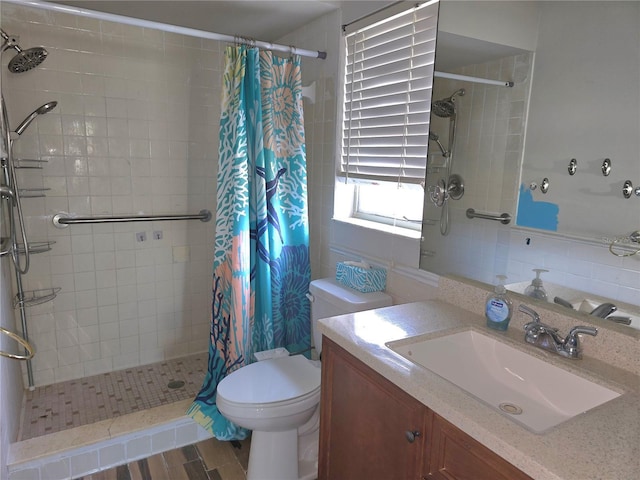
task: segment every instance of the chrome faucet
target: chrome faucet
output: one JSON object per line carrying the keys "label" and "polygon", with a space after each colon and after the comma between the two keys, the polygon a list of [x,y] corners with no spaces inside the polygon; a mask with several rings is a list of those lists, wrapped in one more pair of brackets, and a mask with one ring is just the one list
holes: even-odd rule
{"label": "chrome faucet", "polygon": [[579,334],[586,334],[596,336],[598,332],[597,328],[585,326],[579,326],[573,327],[565,338],[558,334],[558,330],[541,322],[538,313],[525,305],[520,305],[518,310],[530,316],[532,320],[524,325],[525,335],[525,342],[530,343],[535,346],[546,350],[554,352],[564,357],[578,359],[582,357],[582,352]]}

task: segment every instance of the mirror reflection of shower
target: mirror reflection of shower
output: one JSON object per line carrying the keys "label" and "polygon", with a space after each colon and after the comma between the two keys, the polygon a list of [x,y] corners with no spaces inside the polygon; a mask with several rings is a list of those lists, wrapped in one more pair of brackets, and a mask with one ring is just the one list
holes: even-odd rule
{"label": "mirror reflection of shower", "polygon": [[440,140],[439,135],[434,132],[430,132],[429,139],[437,144],[445,160],[445,173],[444,178],[439,179],[436,185],[429,186],[428,193],[430,199],[433,204],[442,209],[440,219],[440,231],[441,235],[446,236],[449,232],[450,225],[449,214],[449,199],[459,200],[464,194],[464,183],[462,177],[452,173],[456,134],[457,107],[456,102],[456,98],[462,96],[466,93],[464,89],[458,89],[451,95],[443,99],[433,101],[431,105],[431,112],[439,118],[449,118],[448,131],[448,145],[445,147]]}

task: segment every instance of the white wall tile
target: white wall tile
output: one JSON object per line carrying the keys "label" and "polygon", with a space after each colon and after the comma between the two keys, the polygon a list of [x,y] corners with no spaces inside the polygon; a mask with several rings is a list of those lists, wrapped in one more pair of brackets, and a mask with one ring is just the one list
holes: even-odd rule
{"label": "white wall tile", "polygon": [[116,445],[111,445],[100,448],[99,453],[99,459],[100,467],[103,469],[124,464],[126,459],[125,452],[125,444],[114,444]]}
{"label": "white wall tile", "polygon": [[10,472],[8,480],[41,480],[40,471],[40,467],[35,467],[33,468],[28,468]]}
{"label": "white wall tile", "polygon": [[137,438],[130,440],[126,443],[126,453],[128,459],[133,459],[147,457],[152,454],[151,441],[151,437],[147,435],[143,437]]}
{"label": "white wall tile", "polygon": [[100,468],[98,452],[96,451],[92,451],[72,456],[70,459],[71,476],[75,477],[92,472],[97,472]]}

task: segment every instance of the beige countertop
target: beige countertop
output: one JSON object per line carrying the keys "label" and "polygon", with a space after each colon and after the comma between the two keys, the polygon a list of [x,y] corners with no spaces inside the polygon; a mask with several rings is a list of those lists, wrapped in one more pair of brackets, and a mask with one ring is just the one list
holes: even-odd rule
{"label": "beige countertop", "polygon": [[[507,332],[496,332],[485,327],[485,317],[441,300],[406,304],[320,320],[321,332],[379,373],[465,432],[532,477],[538,480],[635,480],[640,478],[640,378],[635,370],[619,368],[606,361],[586,355],[590,338],[585,340],[585,359],[569,360],[524,343],[520,318],[512,324]],[[458,387],[428,370],[408,361],[385,346],[386,342],[424,334],[440,335],[470,328],[500,339],[509,345],[622,393],[618,398],[560,424],[543,434],[532,433],[470,395]],[[626,350],[618,352],[619,356],[638,355],[637,342],[632,338]],[[607,345],[606,333],[597,337],[603,345]]]}

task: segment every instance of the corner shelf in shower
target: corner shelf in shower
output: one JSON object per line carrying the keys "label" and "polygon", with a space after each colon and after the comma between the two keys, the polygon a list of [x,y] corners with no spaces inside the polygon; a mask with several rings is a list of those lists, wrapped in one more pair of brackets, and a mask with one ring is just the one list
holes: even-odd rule
{"label": "corner shelf in shower", "polygon": [[15,308],[22,304],[23,306],[28,307],[42,304],[53,300],[61,289],[60,287],[56,287],[52,288],[42,289],[27,291],[23,291],[23,299],[21,300],[17,294],[13,303]]}
{"label": "corner shelf in shower", "polygon": [[19,158],[21,159],[14,159],[13,162],[14,168],[19,169],[43,169],[44,164],[49,162],[47,160],[33,159],[26,159]]}
{"label": "corner shelf in shower", "polygon": [[[44,241],[40,242],[28,242],[28,249],[30,254],[34,254],[43,253],[52,250],[52,245],[56,243],[56,241]],[[23,254],[25,253],[25,249],[24,244],[18,244],[18,253]]]}

